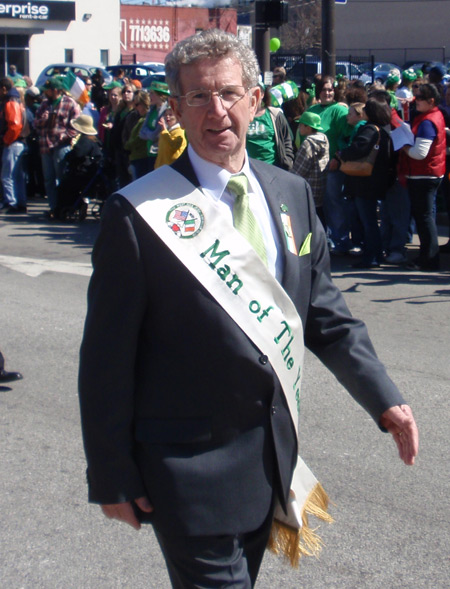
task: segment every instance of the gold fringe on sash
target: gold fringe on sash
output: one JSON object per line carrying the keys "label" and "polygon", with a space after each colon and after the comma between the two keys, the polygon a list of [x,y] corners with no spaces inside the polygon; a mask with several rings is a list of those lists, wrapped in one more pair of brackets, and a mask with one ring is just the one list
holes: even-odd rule
{"label": "gold fringe on sash", "polygon": [[293,568],[298,568],[300,556],[318,556],[322,548],[323,543],[321,539],[309,525],[308,518],[308,514],[313,515],[318,518],[329,523],[333,523],[333,518],[327,513],[329,501],[328,496],[320,483],[317,483],[310,493],[302,508],[301,514],[302,518],[302,527],[297,529],[280,522],[274,518],[267,548],[277,555],[282,556],[289,561]]}

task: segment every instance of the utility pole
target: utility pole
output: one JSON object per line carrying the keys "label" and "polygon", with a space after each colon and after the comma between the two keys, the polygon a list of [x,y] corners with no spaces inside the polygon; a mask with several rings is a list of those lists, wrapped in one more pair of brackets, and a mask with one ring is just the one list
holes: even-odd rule
{"label": "utility pole", "polygon": [[335,0],[322,0],[322,43],[321,50],[322,72],[325,75],[329,75],[335,78],[335,64],[336,58],[335,35]]}
{"label": "utility pole", "polygon": [[255,34],[255,51],[263,77],[265,72],[270,72],[270,28],[278,28],[283,24],[288,22],[288,3],[284,0],[255,0],[255,22],[254,26]]}

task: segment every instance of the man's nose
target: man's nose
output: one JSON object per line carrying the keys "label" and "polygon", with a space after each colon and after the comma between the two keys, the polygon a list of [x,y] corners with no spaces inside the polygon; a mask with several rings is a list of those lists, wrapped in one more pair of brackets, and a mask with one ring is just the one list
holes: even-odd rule
{"label": "man's nose", "polygon": [[218,114],[222,116],[227,113],[227,109],[226,109],[222,99],[218,93],[216,92],[215,92],[211,94],[211,98],[208,106],[209,108],[209,112],[212,114]]}

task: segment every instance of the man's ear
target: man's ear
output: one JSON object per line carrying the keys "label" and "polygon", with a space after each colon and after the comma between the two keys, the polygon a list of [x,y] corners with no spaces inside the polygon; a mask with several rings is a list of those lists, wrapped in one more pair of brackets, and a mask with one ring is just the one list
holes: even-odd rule
{"label": "man's ear", "polygon": [[257,111],[260,104],[262,98],[262,94],[261,89],[258,85],[250,90],[250,107],[249,105],[251,118],[252,121]]}
{"label": "man's ear", "polygon": [[169,104],[177,118],[178,121],[182,121],[181,120],[182,115],[179,107],[179,101],[177,98],[173,97],[169,97]]}

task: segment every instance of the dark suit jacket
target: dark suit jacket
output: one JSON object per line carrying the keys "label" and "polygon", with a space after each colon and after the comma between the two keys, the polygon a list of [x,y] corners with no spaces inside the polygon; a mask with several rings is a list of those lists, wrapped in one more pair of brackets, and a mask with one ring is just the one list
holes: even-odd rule
{"label": "dark suit jacket", "polygon": [[[87,318],[81,351],[80,396],[84,441],[88,462],[89,497],[92,502],[111,503],[134,499],[146,493],[155,507],[151,521],[164,532],[192,535],[238,533],[258,528],[268,513],[274,489],[283,503],[287,497],[298,444],[277,377],[264,356],[200,284],[159,239],[124,197],[114,196],[105,204],[100,233],[93,252],[94,271],[89,288]],[[254,160],[250,163],[260,182],[283,243],[284,273],[282,283],[304,321],[305,343],[377,421],[384,409],[404,401],[374,353],[363,322],[352,318],[338,289],[331,282],[326,238],[316,214],[309,186],[300,177]],[[300,257],[286,250],[280,216],[280,205],[287,205],[298,248],[311,231],[311,253]],[[173,165],[195,184],[199,185],[186,153]]]}

